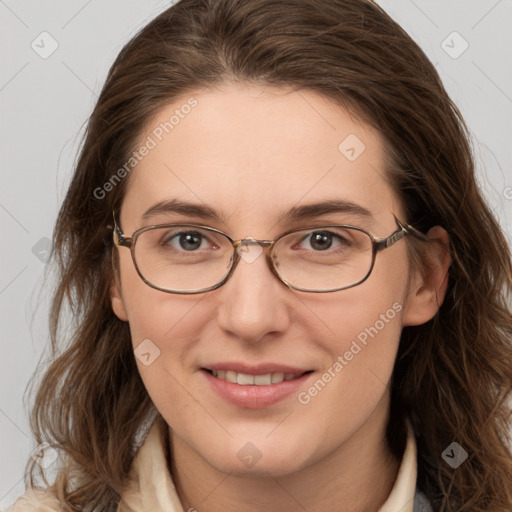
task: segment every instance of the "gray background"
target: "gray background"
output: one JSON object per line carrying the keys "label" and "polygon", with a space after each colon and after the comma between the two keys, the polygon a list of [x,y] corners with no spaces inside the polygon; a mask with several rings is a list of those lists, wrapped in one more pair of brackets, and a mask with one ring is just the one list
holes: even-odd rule
{"label": "gray background", "polygon": [[[0,0],[1,73],[0,78],[1,154],[0,220],[1,224],[0,303],[2,341],[0,403],[1,454],[0,459],[0,509],[5,510],[24,490],[22,478],[25,462],[35,447],[30,437],[23,397],[26,385],[47,342],[48,285],[42,288],[45,253],[59,206],[70,178],[84,124],[93,107],[109,67],[124,44],[141,27],[172,3],[168,1],[74,0]],[[512,58],[512,0],[380,0],[380,4],[398,21],[421,46],[437,68],[449,93],[461,110],[471,130],[481,186],[510,240],[512,231]],[[57,44],[57,49],[49,56],[45,54]]]}

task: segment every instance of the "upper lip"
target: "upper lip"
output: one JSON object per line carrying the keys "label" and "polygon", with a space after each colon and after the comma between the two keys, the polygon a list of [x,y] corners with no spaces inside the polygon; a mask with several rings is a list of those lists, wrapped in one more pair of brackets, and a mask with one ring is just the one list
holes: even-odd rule
{"label": "upper lip", "polygon": [[253,375],[261,375],[275,373],[284,373],[301,375],[310,370],[291,366],[273,363],[262,363],[255,365],[251,365],[241,362],[221,362],[204,365],[203,368],[209,370],[215,370],[234,371],[238,373]]}

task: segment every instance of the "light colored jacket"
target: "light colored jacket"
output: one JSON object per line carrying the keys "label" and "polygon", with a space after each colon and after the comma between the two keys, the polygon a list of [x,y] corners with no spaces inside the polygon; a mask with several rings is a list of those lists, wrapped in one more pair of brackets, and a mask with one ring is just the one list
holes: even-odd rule
{"label": "light colored jacket", "polygon": [[[135,457],[130,472],[128,489],[123,495],[116,512],[185,512],[180,501],[168,469],[160,422],[154,422]],[[417,450],[414,436],[409,422],[406,427],[408,432],[406,446],[397,477],[391,492],[386,501],[378,512],[433,512],[425,496],[416,490],[417,466]],[[59,502],[55,496],[46,490],[29,490],[17,500],[8,512],[60,512]]]}

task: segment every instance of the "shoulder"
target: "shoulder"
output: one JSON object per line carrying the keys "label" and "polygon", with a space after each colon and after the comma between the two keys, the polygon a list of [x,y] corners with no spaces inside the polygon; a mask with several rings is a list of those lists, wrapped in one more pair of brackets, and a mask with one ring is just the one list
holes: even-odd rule
{"label": "shoulder", "polygon": [[55,494],[48,489],[34,488],[26,490],[25,494],[18,498],[10,508],[5,512],[61,512],[64,510]]}

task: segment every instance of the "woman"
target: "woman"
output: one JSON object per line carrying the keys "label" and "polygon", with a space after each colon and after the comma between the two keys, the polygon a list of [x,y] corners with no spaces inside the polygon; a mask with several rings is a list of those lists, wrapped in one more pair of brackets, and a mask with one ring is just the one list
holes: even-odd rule
{"label": "woman", "polygon": [[[55,481],[40,489],[40,466],[31,462],[28,493],[17,501],[12,510],[227,511],[294,510],[379,511],[502,511],[512,509],[512,458],[509,448],[512,315],[506,301],[512,281],[511,255],[504,237],[476,185],[466,128],[431,63],[409,36],[376,5],[366,0],[182,0],[147,25],[121,52],[112,68],[89,123],[77,167],[56,224],[53,255],[61,272],[51,314],[55,359],[42,380],[31,418],[37,443],[47,442],[61,454]],[[65,339],[58,320],[69,299],[75,322],[71,339]]]}

